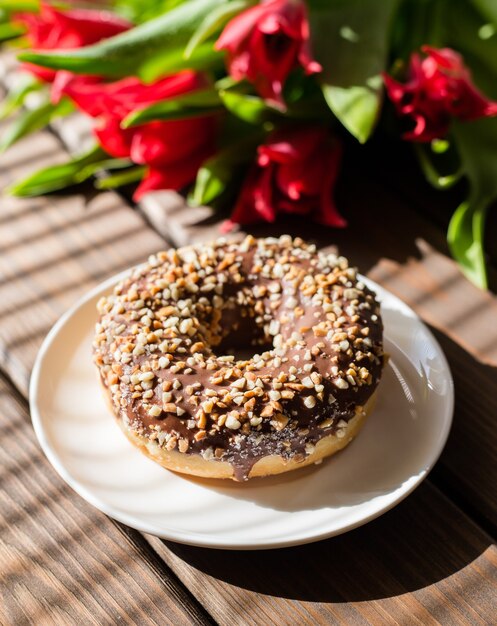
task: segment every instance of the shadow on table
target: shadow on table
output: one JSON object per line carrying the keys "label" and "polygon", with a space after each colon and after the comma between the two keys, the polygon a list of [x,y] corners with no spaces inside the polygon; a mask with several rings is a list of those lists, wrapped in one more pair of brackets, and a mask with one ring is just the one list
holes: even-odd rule
{"label": "shadow on table", "polygon": [[[453,431],[441,460],[432,475],[443,493],[427,481],[396,508],[375,521],[344,535],[304,546],[266,551],[223,551],[166,543],[171,551],[188,564],[214,578],[252,592],[305,601],[328,602],[363,601],[390,597],[422,589],[458,573],[484,552],[491,543],[491,539],[443,494],[449,493],[479,520],[490,519],[495,509],[495,431],[488,420],[496,413],[495,386],[495,369],[480,362],[446,336],[438,333],[454,374],[456,386],[456,412]],[[284,233],[314,241],[320,246],[333,244],[365,273],[374,268],[373,276],[386,286],[402,295],[419,308],[421,298],[438,298],[430,309],[435,320],[441,307],[454,307],[454,325],[447,323],[447,330],[456,336],[468,321],[457,314],[469,307],[455,307],[455,295],[476,305],[478,297],[464,288],[464,278],[440,261],[429,259],[425,270],[418,272],[421,286],[405,268],[427,256],[418,246],[421,237],[431,249],[447,253],[444,231],[445,218],[457,204],[456,199],[446,200],[447,208],[438,205],[447,195],[425,197],[426,190],[413,189],[412,194],[385,187],[370,170],[371,163],[345,164],[337,190],[337,203],[350,225],[344,230],[316,226],[310,220],[281,216],[275,225],[259,225],[246,229],[257,237]],[[207,225],[221,219],[217,213],[205,221]],[[419,204],[429,221],[412,209]],[[384,173],[396,177],[389,164]],[[375,168],[386,168],[381,161]]]}
{"label": "shadow on table", "polygon": [[[419,234],[419,221],[423,219],[409,211],[404,220],[416,222],[417,227],[406,224],[400,236],[396,222],[399,212],[404,210],[397,197],[388,194],[376,184],[368,182],[367,189],[371,192],[366,195],[365,189],[349,187],[352,183],[345,180],[342,186],[347,188],[344,192],[340,204],[349,226],[345,229],[322,226],[310,219],[284,214],[280,215],[274,224],[260,223],[243,227],[243,231],[258,237],[279,236],[283,233],[302,238],[307,241],[316,243],[319,248],[333,248],[347,256],[353,265],[357,265],[364,274],[377,263],[387,249],[389,258],[403,264],[410,258],[420,258],[420,252],[416,244],[416,236],[426,236],[425,232]],[[215,213],[195,225],[196,230],[219,222],[220,215]],[[426,230],[431,230],[437,239],[436,244],[443,244],[443,236],[438,237],[437,230],[431,226]],[[381,247],[377,244],[381,239]]]}
{"label": "shadow on table", "polygon": [[[461,571],[484,552],[492,540],[431,483],[425,483],[403,503],[377,520],[344,535],[309,545],[268,551],[223,551],[166,543],[171,551],[192,567],[228,584],[257,593],[305,601],[332,602],[364,601],[391,597],[425,588]],[[444,232],[409,208],[409,203],[374,180],[366,181],[349,168],[344,174],[338,189],[338,204],[349,222],[349,229],[343,230],[316,227],[310,220],[283,217],[274,225],[254,226],[247,230],[257,236],[286,233],[315,241],[321,246],[332,243],[365,273],[377,267],[382,258],[388,258],[388,276],[382,276],[385,287],[393,289],[396,280],[405,285],[413,305],[423,304],[417,299],[438,297],[452,307],[454,295],[447,301],[444,294],[457,288],[463,278],[455,271],[438,277],[440,264],[433,264],[420,279],[430,282],[426,289],[423,284],[416,295],[416,284],[404,269],[412,261],[423,257],[417,242],[420,237],[434,250],[447,252]],[[491,436],[496,431],[488,429],[488,416],[495,414],[496,402],[491,391],[496,370],[480,362],[446,336],[438,333],[456,378],[457,408],[453,433],[441,461],[434,472],[437,484],[473,511],[489,510],[495,483],[490,456],[495,448]],[[196,226],[217,222],[219,215],[215,215]],[[462,326],[467,321],[459,318],[453,324]],[[478,385],[484,385],[485,393],[478,393]],[[447,329],[457,335],[456,326]],[[479,427],[486,421],[486,428]]]}
{"label": "shadow on table", "polygon": [[481,533],[443,496],[426,483],[398,507],[381,518],[347,534],[316,543],[298,547],[264,551],[224,551],[193,547],[167,542],[167,546],[180,558],[196,569],[229,584],[262,594],[304,601],[321,602],[341,602],[362,601],[386,598],[421,589],[455,574],[481,555],[491,542]]}
{"label": "shadow on table", "polygon": [[[485,528],[494,538],[497,534],[497,460],[496,456],[497,442],[497,430],[494,425],[497,412],[497,366],[482,362],[441,331],[431,328],[445,353],[453,375],[455,392],[455,408],[453,425],[439,463],[435,466],[430,476],[432,482],[439,486]],[[482,358],[487,358],[494,364],[495,344],[495,329],[483,325],[474,332],[475,337],[483,339]],[[457,332],[458,327],[470,323],[470,319],[461,316],[450,330]]]}
{"label": "shadow on table", "polygon": [[[492,535],[497,525],[495,485],[497,481],[497,466],[495,462],[495,429],[490,428],[497,401],[490,391],[496,379],[496,368],[479,361],[440,331],[435,331],[453,370],[456,390],[456,408],[453,427],[448,443],[430,478],[396,508],[369,524],[343,535],[315,543],[297,547],[264,551],[223,551],[166,543],[172,552],[191,566],[221,581],[258,593],[297,600],[321,602],[350,602],[386,598],[422,589],[461,571],[484,552],[492,543],[492,539],[472,520],[476,518]],[[467,516],[447,497],[446,492],[472,516]]]}

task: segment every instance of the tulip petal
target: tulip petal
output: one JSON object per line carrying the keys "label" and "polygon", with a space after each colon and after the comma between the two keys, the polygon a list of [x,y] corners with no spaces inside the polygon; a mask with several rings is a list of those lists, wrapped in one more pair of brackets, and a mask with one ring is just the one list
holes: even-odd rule
{"label": "tulip petal", "polygon": [[268,101],[284,108],[283,86],[291,71],[300,64],[308,74],[321,71],[321,65],[313,60],[310,51],[310,37],[306,6],[303,0],[267,0],[239,14],[227,24],[215,45],[216,50],[228,50],[227,65],[230,75],[236,80],[247,79],[254,84],[259,94]]}
{"label": "tulip petal", "polygon": [[317,221],[327,226],[343,228],[347,226],[347,222],[339,213],[333,198],[334,189],[338,176],[342,150],[339,144],[338,143],[330,154],[327,163],[327,169],[323,183],[322,191],[319,206],[317,213]]}
{"label": "tulip petal", "polygon": [[238,49],[243,41],[252,31],[259,19],[264,13],[264,7],[261,3],[241,13],[229,21],[215,44],[215,50],[228,50],[233,53]]}
{"label": "tulip petal", "polygon": [[385,75],[384,80],[388,96],[395,106],[398,114],[414,127],[403,135],[404,139],[420,142],[426,142],[445,136],[449,129],[451,119],[471,120],[497,115],[497,103],[487,100],[471,81],[471,75],[460,54],[448,48],[437,49],[424,45],[422,49],[427,56],[423,59],[416,53],[411,54],[408,82],[402,84]]}
{"label": "tulip petal", "polygon": [[339,213],[333,201],[333,189],[337,179],[341,157],[341,147],[337,140],[331,137],[328,129],[315,126],[301,126],[275,131],[269,136],[265,144],[259,147],[258,165],[252,167],[244,183],[234,210],[229,221],[223,225],[224,233],[236,224],[247,224],[262,220],[273,222],[280,212],[298,215],[311,215],[319,222],[326,225],[342,227],[347,223]]}
{"label": "tulip petal", "polygon": [[129,131],[121,129],[118,123],[113,120],[101,120],[101,125],[94,128],[94,134],[106,152],[116,158],[126,158],[130,157],[132,135]]}

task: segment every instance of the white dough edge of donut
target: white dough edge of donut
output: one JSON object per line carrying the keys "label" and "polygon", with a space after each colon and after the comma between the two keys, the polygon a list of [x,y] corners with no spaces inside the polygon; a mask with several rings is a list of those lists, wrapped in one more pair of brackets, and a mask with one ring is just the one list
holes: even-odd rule
{"label": "white dough edge of donut", "polygon": [[[318,441],[313,452],[301,460],[291,459],[286,459],[278,455],[271,455],[261,458],[254,464],[249,473],[248,478],[265,477],[295,470],[313,464],[318,463],[323,459],[332,455],[344,448],[356,437],[375,405],[377,392],[375,391],[364,406],[357,406],[355,416],[348,421],[346,426],[340,428],[341,436],[334,434],[327,435]],[[123,432],[130,442],[148,457],[163,467],[178,473],[213,479],[231,479],[236,481],[232,464],[226,461],[214,459],[208,460],[198,453],[182,453],[176,450],[168,451],[153,440],[136,432],[118,416],[117,421]],[[113,409],[109,391],[103,386],[109,406]]]}

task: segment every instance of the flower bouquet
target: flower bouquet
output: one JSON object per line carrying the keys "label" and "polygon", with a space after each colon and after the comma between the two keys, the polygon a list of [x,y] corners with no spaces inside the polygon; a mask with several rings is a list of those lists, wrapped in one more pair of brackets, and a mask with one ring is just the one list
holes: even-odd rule
{"label": "flower bouquet", "polygon": [[33,91],[39,93],[36,107],[25,108],[0,140],[2,151],[23,136],[76,109],[93,119],[94,148],[65,164],[38,172],[9,189],[20,196],[48,193],[105,172],[95,183],[102,188],[135,183],[134,200],[155,189],[185,190],[190,203],[232,207],[222,230],[260,221],[274,221],[279,213],[303,214],[328,227],[346,227],[346,222],[335,202],[333,193],[344,148],[351,142],[365,143],[375,133],[389,134],[411,143],[424,173],[433,185],[444,190],[466,178],[468,196],[454,211],[447,234],[451,252],[471,281],[485,288],[484,218],[497,196],[497,101],[497,25],[497,4],[491,0],[207,0],[116,0],[104,10],[95,5],[80,9],[66,2],[40,3],[36,0],[0,0],[0,40],[15,42],[24,76],[5,98],[1,115],[5,117],[24,105]]}

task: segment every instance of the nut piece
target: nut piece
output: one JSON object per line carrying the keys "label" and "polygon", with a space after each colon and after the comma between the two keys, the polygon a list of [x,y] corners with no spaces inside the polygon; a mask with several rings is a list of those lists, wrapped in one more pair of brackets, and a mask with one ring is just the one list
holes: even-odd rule
{"label": "nut piece", "polygon": [[227,417],[225,422],[225,426],[230,429],[235,430],[240,429],[241,425],[240,421],[230,413]]}
{"label": "nut piece", "polygon": [[[130,426],[167,449],[188,453],[201,441],[203,458],[225,458],[228,451],[213,444],[223,434],[231,446],[240,447],[246,438],[259,444],[269,427],[281,454],[305,460],[303,449],[293,450],[294,437],[315,438],[315,430],[302,426],[311,413],[321,429],[334,427],[341,398],[357,406],[356,393],[376,383],[383,359],[379,305],[343,257],[316,251],[316,247],[290,237],[257,239],[248,236],[242,244],[222,240],[210,245],[195,245],[150,256],[148,267],[140,268],[116,288],[113,295],[98,301],[99,316],[94,343],[95,362],[120,414],[131,405]],[[216,353],[231,331],[242,334],[246,326],[242,317],[260,330],[260,336],[249,337],[260,352],[248,360]],[[343,420],[337,424],[337,437],[348,436]],[[272,338],[272,350],[265,350],[264,342]],[[307,444],[305,454],[311,454],[314,444]],[[228,318],[233,328],[226,327]]]}
{"label": "nut piece", "polygon": [[161,414],[162,413],[162,409],[157,405],[154,405],[149,409],[148,414],[153,417],[159,417]]}
{"label": "nut piece", "polygon": [[308,408],[314,408],[316,404],[316,398],[313,396],[306,396],[304,399],[304,405]]}
{"label": "nut piece", "polygon": [[180,439],[178,444],[178,448],[181,453],[186,453],[189,447],[189,445],[188,440],[184,439]]}
{"label": "nut piece", "polygon": [[271,427],[272,425],[275,429],[275,430],[279,431],[285,428],[285,427],[288,423],[289,419],[288,417],[280,413],[276,415],[275,415],[271,421]]}

